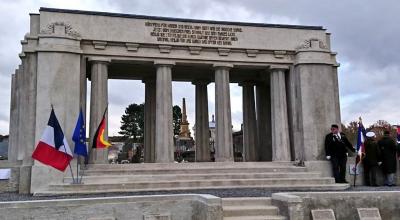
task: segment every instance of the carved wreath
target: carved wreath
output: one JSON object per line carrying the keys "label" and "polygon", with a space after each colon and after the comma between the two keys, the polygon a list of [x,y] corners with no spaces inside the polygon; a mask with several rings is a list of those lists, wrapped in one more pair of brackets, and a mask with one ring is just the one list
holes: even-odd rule
{"label": "carved wreath", "polygon": [[302,43],[304,44],[302,44],[296,49],[307,49],[311,48],[311,41],[316,40],[318,40],[319,44],[319,48],[322,49],[328,49],[327,47],[321,40],[312,38],[313,39],[306,40]]}
{"label": "carved wreath", "polygon": [[72,25],[62,22],[55,22],[48,24],[45,29],[43,29],[39,32],[42,34],[53,34],[54,32],[54,27],[57,25],[61,26],[65,26],[65,34],[70,36],[73,37],[81,37],[81,35],[70,26]]}

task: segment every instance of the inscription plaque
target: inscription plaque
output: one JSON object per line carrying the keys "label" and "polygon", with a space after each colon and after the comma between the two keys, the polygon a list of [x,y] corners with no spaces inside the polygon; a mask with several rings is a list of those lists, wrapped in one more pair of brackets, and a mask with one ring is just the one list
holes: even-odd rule
{"label": "inscription plaque", "polygon": [[170,215],[168,214],[147,214],[149,215],[144,215],[143,218],[145,220],[171,220]]}
{"label": "inscription plaque", "polygon": [[216,25],[190,24],[167,23],[159,22],[153,22],[147,21],[144,26],[150,28],[150,36],[155,38],[157,42],[174,43],[180,43],[200,45],[221,45],[228,46],[232,45],[239,40],[237,34],[243,32],[242,27],[235,27]]}
{"label": "inscription plaque", "polygon": [[379,209],[377,208],[357,208],[358,213],[359,217],[360,220],[380,220],[382,219],[380,215]]}
{"label": "inscription plaque", "polygon": [[332,209],[317,209],[315,210],[311,210],[312,218],[314,220],[336,220],[334,213]]}

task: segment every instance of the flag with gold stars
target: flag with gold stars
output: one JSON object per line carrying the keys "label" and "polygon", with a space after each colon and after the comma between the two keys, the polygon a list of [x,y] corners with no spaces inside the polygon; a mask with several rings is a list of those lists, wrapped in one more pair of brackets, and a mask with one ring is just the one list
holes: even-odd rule
{"label": "flag with gold stars", "polygon": [[88,156],[88,153],[86,143],[86,132],[84,120],[83,115],[83,113],[81,109],[79,115],[76,125],[72,138],[75,144],[74,153],[78,155],[80,155],[86,157]]}

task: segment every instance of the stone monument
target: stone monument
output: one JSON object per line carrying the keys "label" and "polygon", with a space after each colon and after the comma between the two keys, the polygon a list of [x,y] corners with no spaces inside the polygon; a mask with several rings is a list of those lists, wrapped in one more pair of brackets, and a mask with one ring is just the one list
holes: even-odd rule
{"label": "stone monument", "polygon": [[[336,54],[330,49],[330,34],[321,26],[283,25],[186,19],[47,8],[41,8],[38,14],[30,14],[30,27],[22,42],[21,62],[12,75],[12,88],[10,118],[10,148],[9,161],[19,166],[19,192],[32,193],[52,183],[61,183],[66,173],[61,173],[32,160],[31,155],[46,125],[52,103],[66,137],[72,146],[71,137],[80,109],[84,112],[89,108],[89,140],[91,140],[108,103],[108,79],[141,80],[145,85],[145,116],[144,155],[146,163],[173,163],[175,147],[173,141],[172,114],[172,81],[192,82],[195,86],[196,124],[196,145],[199,161],[209,161],[209,129],[207,84],[215,82],[215,162],[234,162],[232,130],[230,83],[237,83],[243,87],[243,129],[244,151],[249,152],[246,161],[288,161],[300,159],[308,162],[324,160],[324,136],[329,130],[330,123],[341,123],[340,116]],[[100,157],[98,162],[95,157],[90,163],[101,163],[105,159]],[[90,103],[85,99],[90,92]],[[104,155],[94,150],[91,154]],[[128,97],[135,94],[120,94]],[[90,89],[86,84],[91,81]]]}

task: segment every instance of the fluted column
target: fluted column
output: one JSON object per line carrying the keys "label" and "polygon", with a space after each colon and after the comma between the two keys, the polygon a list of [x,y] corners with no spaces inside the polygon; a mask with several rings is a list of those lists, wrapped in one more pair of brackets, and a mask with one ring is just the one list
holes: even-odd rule
{"label": "fluted column", "polygon": [[208,104],[208,100],[207,87],[208,81],[196,81],[192,83],[195,85],[195,126],[196,148],[196,161],[201,162],[205,162],[210,161],[209,133],[209,129]]}
{"label": "fluted column", "polygon": [[[102,119],[105,110],[108,105],[108,68],[109,60],[105,59],[90,59],[92,65],[91,78],[91,88],[90,111],[90,125],[89,132],[90,142],[89,148],[91,149],[90,158],[90,163],[97,164],[101,164],[108,163],[108,148],[92,148],[93,142],[93,138],[98,127]],[[106,116],[106,124],[107,126],[104,134],[107,141],[108,138],[108,110]]]}
{"label": "fluted column", "polygon": [[255,105],[254,86],[252,83],[247,82],[240,84],[242,87],[243,96],[242,94],[243,102],[243,145],[244,161],[257,161],[257,141],[256,132],[257,134],[256,118]]}
{"label": "fluted column", "polygon": [[145,107],[144,116],[144,161],[147,163],[153,163],[155,160],[155,132],[156,127],[155,125],[156,115],[155,110],[156,112],[156,83],[154,79],[147,79],[142,81],[145,83],[145,104],[144,109]]}
{"label": "fluted column", "polygon": [[272,161],[290,161],[290,145],[289,138],[288,119],[287,102],[286,95],[285,76],[285,72],[288,68],[284,66],[272,66],[271,69],[270,82],[271,80],[271,115],[272,137]]}
{"label": "fluted column", "polygon": [[229,75],[229,70],[234,66],[229,64],[214,64],[215,72],[215,94],[216,116],[216,134],[215,159],[217,162],[234,161],[233,149],[232,132],[231,111],[229,82],[230,84]]}
{"label": "fluted column", "polygon": [[172,107],[172,67],[174,63],[159,62],[155,62],[156,68],[156,120],[155,127],[156,125],[155,142],[155,163],[168,163],[174,161],[174,149],[173,138]]}

